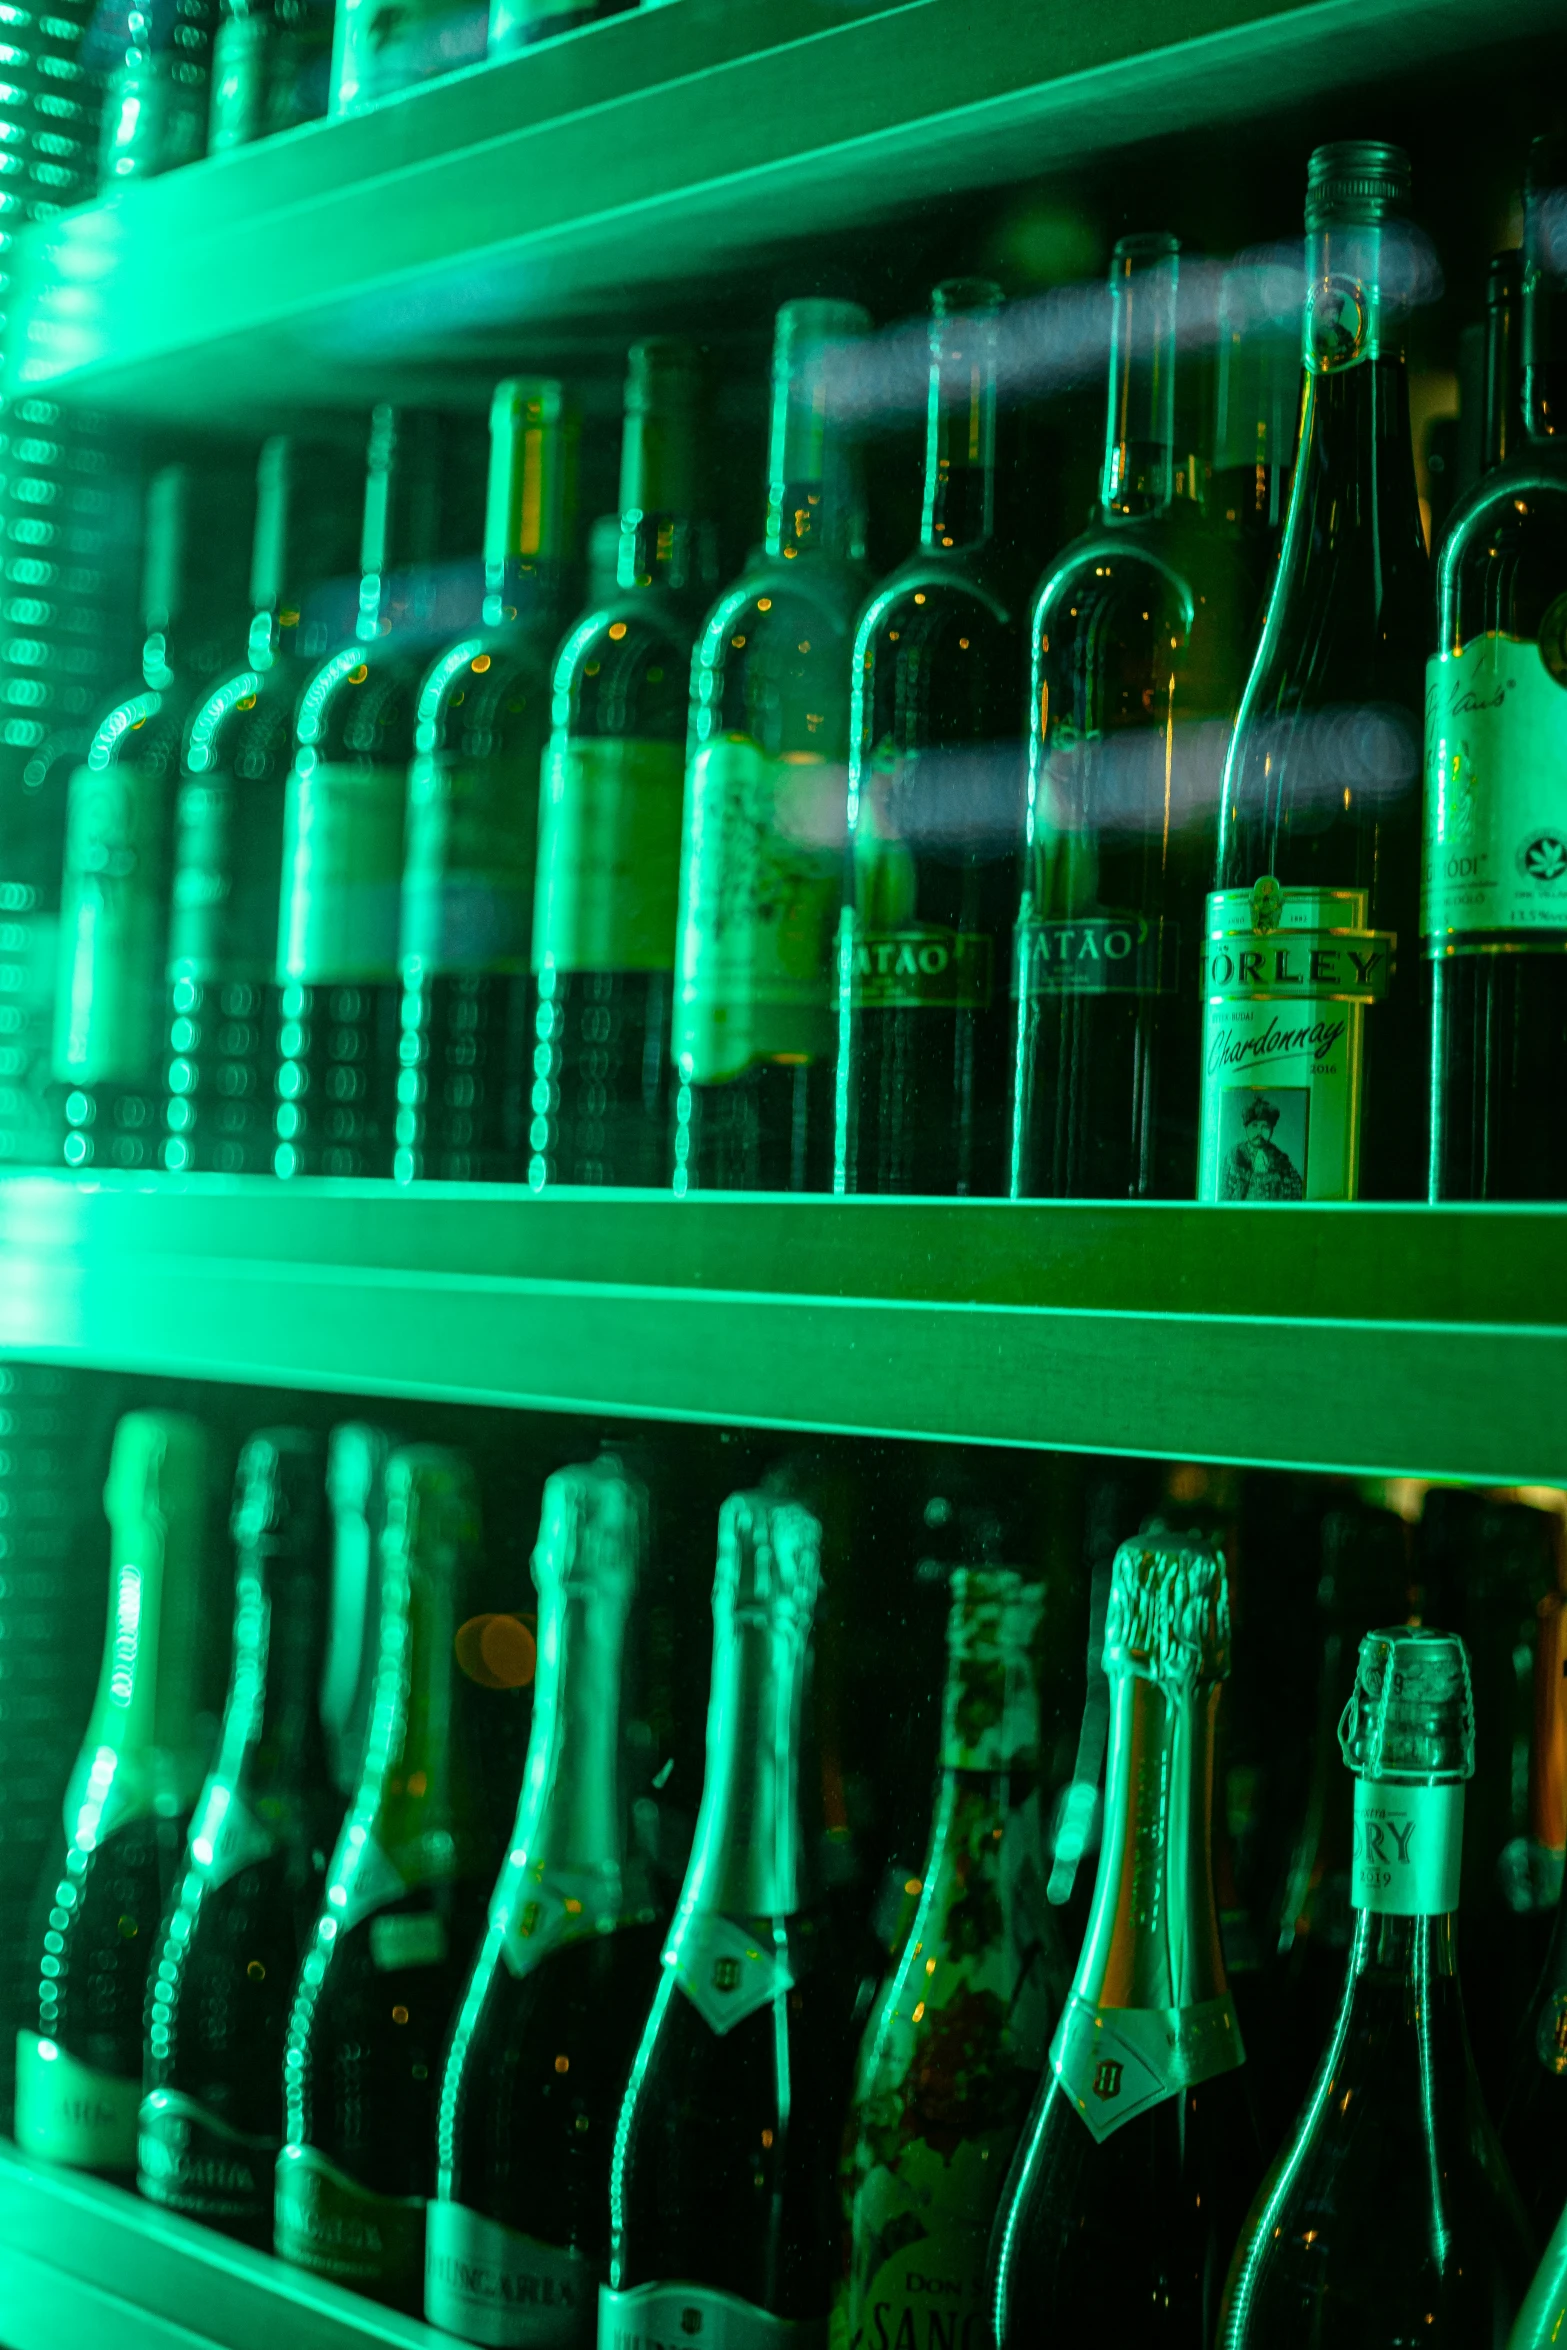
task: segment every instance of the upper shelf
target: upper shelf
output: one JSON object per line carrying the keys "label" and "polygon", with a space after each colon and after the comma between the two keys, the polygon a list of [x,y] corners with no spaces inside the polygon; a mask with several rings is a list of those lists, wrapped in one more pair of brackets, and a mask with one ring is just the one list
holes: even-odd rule
{"label": "upper shelf", "polygon": [[[158,178],[25,231],[16,249],[8,392],[43,388],[156,419],[263,424],[296,403],[349,404],[449,385],[456,368],[514,363],[609,310],[617,326],[658,323],[662,304],[813,233],[848,230],[918,199],[1032,176],[1161,132],[1255,114],[1260,99],[1296,101],[1497,40],[1490,0],[1182,0],[1174,42],[1169,0],[900,0],[677,0],[427,84],[354,117],[307,127]],[[1560,23],[1559,0],[1511,0],[1508,40]]]}

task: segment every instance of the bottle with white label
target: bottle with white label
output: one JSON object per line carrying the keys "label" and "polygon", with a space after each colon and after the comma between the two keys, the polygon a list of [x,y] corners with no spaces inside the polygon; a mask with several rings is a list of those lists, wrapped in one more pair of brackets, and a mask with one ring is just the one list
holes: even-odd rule
{"label": "bottle with white label", "polygon": [[857,304],[813,299],[785,304],[776,323],[765,545],[707,616],[693,653],[677,940],[673,1045],[677,1081],[674,1189],[829,1190],[832,1180],[837,942],[846,828],[852,642],[856,615],[870,584],[863,568],[863,511],[845,414],[853,398],[852,346],[872,322]]}
{"label": "bottle with white label", "polygon": [[707,525],[710,385],[704,352],[688,342],[659,338],[632,346],[626,385],[616,569],[606,591],[568,632],[554,666],[554,724],[543,774],[533,955],[537,996],[527,1179],[536,1190],[550,1183],[667,1186],[671,1151],[670,1035],[691,646],[711,586],[711,531]]}
{"label": "bottle with white label", "polygon": [[283,2067],[284,2143],[276,2164],[275,2247],[284,2258],[413,2314],[423,2307],[426,2202],[435,2185],[435,2117],[439,2073],[464,1980],[480,1937],[496,1859],[470,1758],[454,1645],[479,1539],[477,1491],[471,1468],[461,1454],[412,1446],[394,1455],[388,1469],[377,1682],[361,1783],[330,1864],[324,1901],[302,1966],[287,2029]]}
{"label": "bottle with white label", "polygon": [[700,2337],[717,2350],[824,2350],[838,2262],[835,2175],[851,2069],[852,1986],[837,1957],[810,1866],[815,1839],[807,1806],[816,1778],[807,1726],[811,1631],[819,1590],[820,1527],[803,1506],[754,1493],[731,1496],[720,1515],[706,1773],[694,1844],[655,1994],[619,2117],[610,2180],[610,2283],[600,2292],[599,2350]]}
{"label": "bottle with white label", "polygon": [[160,1936],[148,1997],[145,2085],[138,2140],[138,2184],[147,2198],[260,2246],[270,2246],[284,2035],[298,1965],[317,1915],[342,1804],[328,1776],[319,1706],[331,1591],[321,1443],[306,1431],[281,1427],[251,1436],[238,1463],[232,1525],[237,1557],[233,1663],[217,1760],[194,1813],[182,1880]]}
{"label": "bottle with white label", "polygon": [[549,724],[549,665],[562,620],[562,593],[574,519],[575,422],[560,384],[548,378],[508,378],[497,386],[491,404],[482,626],[445,649],[423,680],[417,696],[400,917],[402,1000],[394,1172],[398,1179],[517,1180],[525,1161],[529,1077],[530,956],[541,755]]}
{"label": "bottle with white label", "polygon": [[1466,1781],[1474,1770],[1473,1710],[1465,1645],[1452,1633],[1401,1626],[1366,1634],[1339,1739],[1355,1784],[1351,1902],[1357,1915],[1342,2003],[1301,2115],[1257,2196],[1233,2257],[1220,2336],[1223,2350],[1292,2350],[1331,2341],[1337,2350],[1377,2350],[1417,2340],[1474,2350],[1503,2350],[1532,2267],[1527,2225],[1481,2096],[1470,2053],[1454,1952]]}
{"label": "bottle with white label", "polygon": [[1198,1197],[1257,1202],[1411,1198],[1424,1190],[1426,1045],[1414,935],[1423,671],[1428,642],[1429,572],[1416,487],[1403,340],[1408,309],[1430,279],[1430,255],[1408,218],[1411,170],[1401,149],[1363,140],[1318,148],[1308,171],[1303,423],[1285,533],[1262,635],[1226,761],[1216,882],[1206,909]]}
{"label": "bottle with white label", "polygon": [[1567,1198],[1567,551],[1567,264],[1555,226],[1567,177],[1567,151],[1560,140],[1538,140],[1531,149],[1525,207],[1523,299],[1524,399],[1507,460],[1486,476],[1449,525],[1438,568],[1438,647],[1427,669],[1426,796],[1421,929],[1432,975],[1430,1195],[1436,1200],[1545,1200]]}
{"label": "bottle with white label", "polygon": [[657,1977],[661,1941],[645,1867],[627,1845],[621,1695],[624,1634],[647,1543],[647,1495],[609,1455],[590,1466],[560,1470],[547,1481],[533,1569],[540,1609],[532,1733],[512,1848],[492,1900],[489,1927],[459,2012],[439,2102],[437,2195],[428,2216],[425,2312],[430,2322],[474,2343],[580,2350],[594,2341],[598,2290],[607,2272],[609,2163],[618,2105]]}
{"label": "bottle with white label", "polygon": [[997,2350],[1036,2350],[1064,2339],[1123,2343],[1155,2338],[1176,2350],[1209,2350],[1226,2260],[1260,2167],[1243,2072],[1243,2048],[1221,1954],[1211,1855],[1214,1727],[1231,1638],[1225,1561],[1203,1545],[1148,1537],[1120,1546],[1113,1565],[1103,1651],[1112,1704],[1103,1834],[1094,1898],[1073,1987],[1053,2040],[1044,2084],[1024,2132],[991,2237],[992,2319]]}
{"label": "bottle with white label", "polygon": [[112,1542],[107,1630],[97,1696],[66,1795],[64,1852],[38,1963],[36,2027],[18,2031],[16,2137],[25,2153],[130,2177],[136,2170],[145,2000],[162,1918],[178,1879],[191,1813],[208,1765],[215,1722],[207,1665],[209,1447],[203,1426],[179,1414],[137,1411],[119,1421],[103,1498]]}

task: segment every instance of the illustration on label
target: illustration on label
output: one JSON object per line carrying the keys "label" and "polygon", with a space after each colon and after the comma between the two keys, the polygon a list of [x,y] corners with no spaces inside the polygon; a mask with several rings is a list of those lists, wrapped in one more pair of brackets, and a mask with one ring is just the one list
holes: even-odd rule
{"label": "illustration on label", "polygon": [[605,972],[670,971],[675,964],[685,767],[683,745],[656,740],[554,737],[546,752],[540,798],[540,838],[534,923],[534,969]]}
{"label": "illustration on label", "polygon": [[1567,676],[1549,611],[1538,644],[1493,633],[1432,658],[1427,667],[1426,760],[1421,928],[1428,955],[1567,950]]}
{"label": "illustration on label", "polygon": [[1464,1800],[1463,1782],[1424,1786],[1383,1782],[1356,1776],[1350,1900],[1354,1908],[1401,1916],[1444,1915],[1458,1907]]}
{"label": "illustration on label", "polygon": [[727,2293],[700,2286],[675,2282],[650,2284],[621,2293],[602,2286],[599,2296],[599,2350],[653,2350],[653,2345],[691,2345],[693,2350],[827,2350],[827,2322],[787,2321]]}
{"label": "illustration on label", "polygon": [[207,2112],[195,2099],[161,2088],[150,2093],[141,2106],[138,2141],[138,2183],[142,2194],[173,2209],[210,2221],[260,2223],[269,2215],[279,2145],[277,2137],[242,2132]]}
{"label": "illustration on label", "polygon": [[860,1009],[930,1009],[976,1011],[988,1010],[992,997],[993,942],[987,934],[955,932],[932,925],[913,924],[892,931],[847,927],[845,943],[851,1003]]}
{"label": "illustration on label", "polygon": [[286,790],[279,946],[279,980],[315,985],[392,980],[397,975],[399,917],[407,787],[405,771],[395,765],[323,761],[303,750]]}
{"label": "illustration on label", "polygon": [[137,2116],[141,2101],[140,2081],[103,2073],[73,2058],[57,2043],[28,2030],[17,2031],[15,2137],[21,2150],[54,2161],[100,2170],[132,2171],[136,2168]]}
{"label": "illustration on label", "polygon": [[426,2204],[423,2198],[392,2198],[367,2191],[314,2147],[288,2144],[278,2154],[275,2187],[275,2235],[277,2252],[285,2259],[346,2284],[368,2286],[411,2304],[421,2287],[424,2269]]}
{"label": "illustration on label", "polygon": [[428,2321],[467,2340],[503,2350],[526,2344],[530,2350],[575,2350],[592,2342],[597,2314],[597,2293],[601,2278],[594,2264],[572,2249],[549,2246],[462,2205],[436,2200],[427,2210],[425,2312]]}
{"label": "illustration on label", "polygon": [[445,754],[427,753],[416,757],[409,774],[407,852],[402,884],[400,955],[404,967],[416,962],[424,973],[523,973],[529,968],[537,797],[537,777],[519,760],[464,761]]}
{"label": "illustration on label", "polygon": [[1026,898],[1016,930],[1014,989],[1025,1000],[1065,994],[1143,995],[1173,992],[1179,983],[1179,926],[1173,922],[1134,914],[1086,916],[1073,920],[1039,920],[1033,916]]}
{"label": "illustration on label", "polygon": [[677,1920],[662,1962],[672,1970],[679,1986],[714,2032],[721,2035],[787,1991],[794,1982],[785,1951],[775,1945],[766,1928],[756,1936],[743,1924],[713,1911],[684,1912]]}
{"label": "illustration on label", "polygon": [[1099,2143],[1146,2109],[1243,2063],[1245,2050],[1229,1995],[1180,2010],[1128,2009],[1097,2006],[1072,1993],[1050,2049],[1055,2077]]}

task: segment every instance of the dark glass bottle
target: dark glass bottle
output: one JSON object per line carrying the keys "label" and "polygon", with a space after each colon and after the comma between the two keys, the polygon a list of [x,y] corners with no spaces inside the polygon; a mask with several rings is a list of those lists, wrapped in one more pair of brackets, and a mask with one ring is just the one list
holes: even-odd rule
{"label": "dark glass bottle", "polygon": [[865,587],[859,490],[841,416],[841,346],[869,330],[869,315],[852,303],[804,300],[783,306],[775,337],[766,544],[709,614],[695,645],[683,830],[674,1022],[676,1090],[674,1189],[827,1190],[832,1182],[835,957],[846,819],[851,636]]}
{"label": "dark glass bottle", "polygon": [[[1213,467],[1204,504],[1211,521],[1234,539],[1259,623],[1280,548],[1300,425],[1300,336],[1293,284],[1282,273],[1244,265],[1226,273],[1220,291]],[[1286,318],[1267,307],[1267,296],[1279,280],[1291,285],[1292,306]]]}
{"label": "dark glass bottle", "polygon": [[1473,1717],[1464,1644],[1453,1634],[1400,1627],[1366,1635],[1340,1741],[1355,1782],[1355,1847],[1350,1891],[1357,1920],[1342,2003],[1300,2120],[1259,2193],[1234,2254],[1220,2335],[1223,2350],[1287,2350],[1331,2341],[1338,2350],[1376,2350],[1418,2341],[1465,2350],[1503,2350],[1531,2268],[1524,2214],[1484,2107],[1470,2054],[1454,1948],[1464,1785],[1474,1762]]}
{"label": "dark glass bottle", "polygon": [[327,113],[335,10],[323,0],[221,0],[221,16],[213,43],[207,151],[215,154],[318,118]]}
{"label": "dark glass bottle", "polygon": [[1017,1020],[1009,1186],[1014,1196],[1189,1196],[1195,1163],[1196,957],[1227,724],[1236,702],[1249,615],[1241,568],[1223,533],[1203,530],[1196,465],[1176,454],[1178,243],[1168,235],[1123,238],[1112,262],[1109,390],[1100,511],[1089,531],[1064,552],[1038,587],[1032,610],[1028,783],[1013,978]]}
{"label": "dark glass bottle", "polygon": [[1428,630],[1428,567],[1416,490],[1400,311],[1420,256],[1406,215],[1411,175],[1403,152],[1371,141],[1321,147],[1311,160],[1306,210],[1309,249],[1302,431],[1282,551],[1225,771],[1216,887],[1207,904],[1198,1197],[1258,1201],[1413,1197],[1421,1188],[1425,1145],[1423,1018],[1414,940],[1422,673]]}
{"label": "dark glass bottle", "polygon": [[127,0],[114,0],[115,34],[123,32],[124,48],[107,80],[102,106],[101,187],[108,192],[130,179],[144,179],[200,159],[206,149],[212,50],[219,0]]}
{"label": "dark glass bottle", "polygon": [[670,1176],[671,1121],[670,1031],[691,648],[710,581],[710,531],[705,527],[708,385],[703,353],[690,343],[661,339],[635,345],[630,353],[621,462],[621,524],[614,582],[565,637],[554,670],[554,721],[540,800],[540,845],[533,953],[537,993],[528,1182],[665,1186]]}
{"label": "dark glass bottle", "polygon": [[1514,247],[1495,254],[1488,265],[1480,467],[1482,477],[1505,463],[1527,455],[1523,401],[1523,318],[1524,264],[1521,252]]}
{"label": "dark glass bottle", "polygon": [[1567,2202],[1567,1934],[1567,1907],[1559,1897],[1567,1838],[1567,1600],[1559,1589],[1540,1602],[1534,1676],[1535,1720],[1530,1755],[1528,1855],[1532,1885],[1543,1896],[1557,1888],[1548,1944],[1539,1978],[1526,2000],[1516,2038],[1502,2124],[1502,2141],[1536,2235],[1544,2240]]}
{"label": "dark glass bottle", "polygon": [[333,1522],[333,1609],[322,1679],[321,1708],[329,1774],[345,1804],[353,1799],[360,1785],[378,1665],[381,1547],[385,1524],[387,1467],[399,1440],[385,1429],[371,1423],[345,1422],[332,1430],[327,1449],[326,1491]]}
{"label": "dark glass bottle", "polygon": [[194,1815],[182,1881],[163,1929],[149,1986],[144,2084],[138,2143],[138,2184],[147,2198],[260,2246],[271,2246],[275,2164],[280,2143],[280,2077],[289,2005],[302,1954],[320,1909],[327,1862],[343,1807],[328,1775],[319,1704],[331,1590],[321,1442],[303,1431],[280,1428],[250,1437],[239,1460],[232,1521],[237,1563],[233,1664],[218,1756]]}
{"label": "dark glass bottle", "polygon": [[934,291],[921,546],[876,593],[860,617],[852,658],[847,874],[839,947],[839,1022],[834,1183],[839,1190],[925,1194],[998,1194],[1005,1186],[1013,1040],[1005,971],[1023,783],[1016,700],[1021,644],[1017,607],[994,544],[995,345],[1000,289],[983,281],[952,280]]}
{"label": "dark glass bottle", "polygon": [[511,378],[498,385],[491,407],[483,624],[441,654],[418,690],[399,939],[403,990],[394,1172],[399,1179],[518,1180],[525,1166],[531,935],[541,758],[549,724],[549,663],[559,628],[573,510],[574,431],[561,386],[550,379]]}
{"label": "dark glass bottle", "polygon": [[245,659],[197,702],[187,723],[177,808],[168,946],[169,1038],[166,1167],[171,1171],[272,1172],[279,1015],[276,950],[286,787],[294,751],[294,718],[300,692],[323,649],[324,623],[305,618],[306,588],[350,572],[355,551],[341,455],[277,435],[262,444],[250,586],[252,612]]}
{"label": "dark glass bottle", "polygon": [[[1427,669],[1425,844],[1421,925],[1432,974],[1430,1194],[1434,1200],[1559,1199],[1567,1195],[1567,824],[1558,777],[1567,748],[1567,467],[1561,454],[1567,427],[1567,265],[1554,232],[1567,166],[1561,142],[1537,141],[1531,151],[1525,219],[1523,298],[1524,401],[1512,448],[1452,518],[1438,566],[1438,648]],[[1504,353],[1492,371],[1506,378]]]}

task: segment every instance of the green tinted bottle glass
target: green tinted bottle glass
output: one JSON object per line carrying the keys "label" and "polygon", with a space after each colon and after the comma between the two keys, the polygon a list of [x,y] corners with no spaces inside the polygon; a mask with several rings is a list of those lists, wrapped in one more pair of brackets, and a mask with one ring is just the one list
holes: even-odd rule
{"label": "green tinted bottle glass", "polygon": [[1535,1721],[1530,1762],[1530,1880],[1543,1897],[1557,1887],[1545,1957],[1538,1980],[1525,2002],[1515,2042],[1502,2125],[1502,2143],[1537,2238],[1544,2240],[1567,2201],[1567,1907],[1560,1899],[1564,1847],[1567,1843],[1567,1599],[1557,1590],[1540,1603],[1534,1677]]}
{"label": "green tinted bottle glass", "polygon": [[802,1815],[816,1777],[805,1732],[811,1629],[819,1588],[819,1526],[802,1506],[749,1493],[730,1497],[720,1517],[707,1769],[691,1859],[617,2128],[610,2184],[610,2284],[601,2292],[599,2341],[605,2350],[721,2329],[763,2349],[824,2344],[836,2270],[834,2173],[849,2081],[852,1986],[836,1956],[810,1872],[813,1839]]}
{"label": "green tinted bottle glass", "polygon": [[285,2030],[299,1962],[320,1909],[327,1861],[344,1807],[328,1776],[319,1708],[331,1592],[322,1446],[303,1430],[277,1429],[250,1437],[239,1460],[232,1523],[237,1562],[233,1663],[218,1756],[194,1815],[183,1878],[161,1935],[148,1993],[145,2087],[138,2140],[138,2184],[148,2198],[261,2246],[270,2246],[274,2173],[280,2141],[280,2080]]}
{"label": "green tinted bottle glass", "polygon": [[324,0],[222,0],[212,57],[208,152],[215,154],[318,118],[327,113],[335,10]]}
{"label": "green tinted bottle glass", "polygon": [[147,1984],[211,1748],[203,1611],[208,1601],[209,1444],[201,1424],[173,1413],[137,1412],[119,1421],[103,1498],[111,1536],[109,1611],[99,1689],[66,1795],[64,1852],[39,1959],[36,2026],[17,2035],[17,2141],[26,2152],[95,2170],[134,2174]]}
{"label": "green tinted bottle glass", "polygon": [[130,179],[143,179],[195,161],[206,151],[212,45],[217,19],[217,0],[141,0],[141,4],[104,11],[125,41],[120,60],[108,74],[102,102],[100,178],[103,191],[111,191]]}
{"label": "green tinted bottle glass", "polygon": [[380,1557],[386,1505],[386,1471],[399,1439],[372,1423],[349,1422],[332,1429],[327,1450],[326,1489],[333,1525],[332,1615],[322,1679],[321,1708],[329,1774],[346,1805],[359,1790],[379,1662]]}
{"label": "green tinted bottle glass", "polygon": [[1355,1686],[1340,1732],[1346,1762],[1356,1778],[1351,1898],[1357,1917],[1342,2004],[1302,2113],[1257,2197],[1234,2254],[1220,2335],[1224,2350],[1285,2350],[1328,2342],[1343,2350],[1378,2350],[1414,2340],[1465,2350],[1502,2350],[1531,2270],[1525,2218],[1483,2104],[1469,2051],[1454,1946],[1465,1781],[1473,1770],[1474,1744],[1468,1665],[1461,1639],[1444,1632],[1397,1627],[1364,1637]]}
{"label": "green tinted bottle glass", "polygon": [[869,330],[869,316],[855,304],[807,300],[785,305],[777,320],[765,546],[707,616],[693,656],[677,938],[674,1023],[676,1093],[674,1189],[828,1190],[832,1176],[835,960],[846,814],[853,623],[866,589],[860,495],[842,418],[842,346]]}
{"label": "green tinted bottle glass", "polygon": [[377,1684],[361,1783],[329,1868],[325,1901],[303,1964],[288,2024],[283,2068],[284,2144],[277,2163],[275,2245],[282,2257],[412,2313],[423,2305],[425,2206],[435,2184],[435,2114],[439,2070],[497,1863],[468,1754],[453,1645],[479,1536],[476,1483],[462,1455],[416,1446],[395,1455],[388,1469]]}

